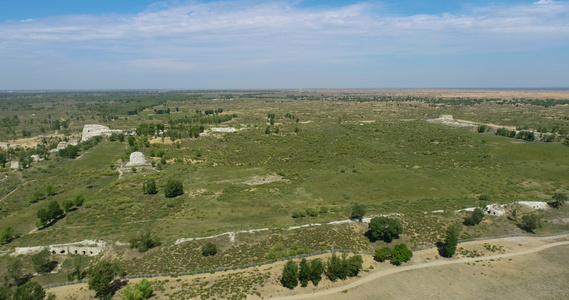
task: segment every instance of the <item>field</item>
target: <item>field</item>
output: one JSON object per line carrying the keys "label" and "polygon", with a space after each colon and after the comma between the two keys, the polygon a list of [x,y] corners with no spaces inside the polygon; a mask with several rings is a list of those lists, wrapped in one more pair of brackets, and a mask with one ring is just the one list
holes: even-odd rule
{"label": "field", "polygon": [[[0,141],[5,143],[2,153],[7,163],[0,176],[0,228],[12,227],[17,237],[0,248],[5,255],[17,247],[38,246],[75,242],[87,239],[103,239],[111,245],[104,257],[120,262],[129,274],[190,271],[259,262],[274,258],[336,248],[369,251],[385,245],[382,241],[370,242],[364,234],[368,226],[357,222],[335,225],[324,223],[349,219],[354,203],[367,206],[366,216],[395,213],[403,223],[404,233],[396,243],[404,242],[413,248],[428,247],[440,241],[448,224],[461,224],[466,214],[455,210],[495,203],[505,204],[517,201],[550,201],[555,193],[566,193],[569,189],[569,135],[569,91],[401,90],[312,90],[305,91],[175,91],[0,93],[0,119],[3,123]],[[60,140],[78,138],[84,124],[99,124],[137,134],[133,145],[106,137],[81,149],[75,159],[47,154]],[[522,233],[509,208],[505,217],[488,217],[477,227],[462,226],[461,238],[468,238]],[[68,211],[64,217],[41,229],[36,229],[37,211],[53,200],[60,203],[78,194],[86,196],[84,205]],[[538,212],[544,224],[536,233],[546,234],[569,230],[569,209],[565,207]],[[212,236],[227,232],[266,228],[263,232],[237,234],[233,241],[228,234],[212,239],[221,251],[215,257],[202,257],[200,248],[208,239],[175,244],[176,239]],[[553,136],[550,142],[524,140],[495,135],[495,129],[501,126],[532,130]],[[142,230],[160,238],[162,245],[143,254],[122,244]],[[133,150],[141,151],[153,165],[134,169],[119,167]],[[426,121],[447,113],[456,119],[474,122],[475,126],[459,127]],[[181,179],[185,194],[172,198],[165,197],[164,191],[168,179]],[[58,273],[33,278],[43,283],[63,282],[71,267],[68,261]],[[48,185],[54,186],[55,193],[31,204],[30,197],[37,192],[45,193]],[[143,194],[143,184],[152,179],[158,183],[158,194]],[[294,213],[313,208],[319,216],[293,218]],[[18,160],[23,168],[11,170],[7,161]],[[311,223],[324,225],[292,230],[286,228]],[[489,132],[478,133],[478,125],[491,124]],[[215,132],[210,128],[236,128],[235,132]],[[52,259],[62,263],[72,256],[54,255]],[[29,161],[31,153],[47,158],[38,162]],[[4,269],[8,259],[6,255],[0,258],[0,269]],[[533,211],[517,207],[518,217]],[[30,259],[22,258],[25,269],[31,271]]]}

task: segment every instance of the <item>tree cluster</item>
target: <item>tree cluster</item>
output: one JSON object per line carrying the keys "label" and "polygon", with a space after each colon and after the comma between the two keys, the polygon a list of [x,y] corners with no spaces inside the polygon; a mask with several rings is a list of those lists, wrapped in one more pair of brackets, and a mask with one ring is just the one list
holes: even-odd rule
{"label": "tree cluster", "polygon": [[409,261],[413,256],[412,251],[404,244],[399,244],[392,249],[389,247],[383,247],[376,250],[374,256],[375,260],[382,262],[386,260],[386,259],[390,259],[392,264],[399,265],[404,262]]}
{"label": "tree cluster", "polygon": [[304,257],[300,263],[300,270],[298,265],[293,260],[289,260],[284,267],[281,279],[281,283],[286,287],[292,289],[296,287],[300,281],[302,287],[306,287],[311,280],[316,287],[320,281],[325,268],[323,262],[319,259],[315,259],[309,262],[305,259]]}
{"label": "tree cluster", "polygon": [[403,233],[403,229],[401,224],[399,220],[397,219],[385,217],[375,217],[370,220],[369,226],[370,234],[373,239],[379,239],[383,240],[388,243],[395,239],[399,238],[399,235]]}
{"label": "tree cluster", "polygon": [[360,270],[362,269],[363,261],[362,257],[360,255],[356,255],[349,258],[347,258],[347,253],[343,253],[341,258],[334,253],[327,263],[326,272],[327,277],[332,281],[339,279],[344,280],[349,276],[357,276]]}
{"label": "tree cluster", "polygon": [[49,203],[48,208],[47,210],[43,208],[39,210],[38,209],[37,216],[39,220],[36,224],[37,227],[43,227],[47,225],[54,220],[63,215],[63,211],[56,200],[54,200]]}

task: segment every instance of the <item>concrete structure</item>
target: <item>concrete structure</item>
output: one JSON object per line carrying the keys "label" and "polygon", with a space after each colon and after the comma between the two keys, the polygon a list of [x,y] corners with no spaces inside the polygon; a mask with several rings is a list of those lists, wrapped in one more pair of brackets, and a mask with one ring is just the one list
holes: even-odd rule
{"label": "concrete structure", "polygon": [[141,152],[132,152],[130,156],[129,161],[126,165],[126,167],[128,167],[143,166],[148,165],[145,158],[144,154]]}
{"label": "concrete structure", "polygon": [[109,129],[109,127],[103,125],[93,124],[86,124],[83,129],[81,141],[86,141],[92,137],[99,136],[109,136],[114,133],[117,134],[123,133],[123,131],[121,130],[113,130]]}
{"label": "concrete structure", "polygon": [[10,168],[13,169],[20,169],[20,162],[15,160],[11,161],[10,162]]}
{"label": "concrete structure", "polygon": [[51,254],[59,254],[61,255],[74,254],[92,256],[96,256],[104,251],[106,247],[106,243],[103,241],[89,240],[85,240],[80,242],[65,244],[58,244],[45,246],[25,247],[15,247],[15,255],[31,255],[37,253],[41,251],[46,247]]}

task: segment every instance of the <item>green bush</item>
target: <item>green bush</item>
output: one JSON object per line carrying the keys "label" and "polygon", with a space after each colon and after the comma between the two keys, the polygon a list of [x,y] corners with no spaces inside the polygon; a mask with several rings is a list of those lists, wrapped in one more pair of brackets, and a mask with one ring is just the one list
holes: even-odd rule
{"label": "green bush", "polygon": [[209,242],[204,245],[203,245],[201,249],[202,251],[202,255],[205,256],[213,256],[217,253],[217,249],[216,245],[210,242]]}
{"label": "green bush", "polygon": [[298,280],[299,276],[298,271],[298,267],[297,265],[294,261],[290,260],[285,264],[282,275],[281,282],[284,286],[290,289],[294,289],[298,284]]}
{"label": "green bush", "polygon": [[376,249],[375,252],[374,259],[380,262],[382,262],[384,261],[391,256],[391,248],[387,247],[383,247],[379,249]]}
{"label": "green bush", "polygon": [[395,264],[396,265],[400,265],[401,263],[409,261],[412,257],[413,255],[412,251],[407,248],[406,244],[400,244],[395,246],[391,252],[391,263]]}
{"label": "green bush", "polygon": [[165,195],[168,198],[170,198],[178,196],[183,194],[184,192],[183,188],[183,184],[181,180],[173,179],[169,179],[164,189]]}

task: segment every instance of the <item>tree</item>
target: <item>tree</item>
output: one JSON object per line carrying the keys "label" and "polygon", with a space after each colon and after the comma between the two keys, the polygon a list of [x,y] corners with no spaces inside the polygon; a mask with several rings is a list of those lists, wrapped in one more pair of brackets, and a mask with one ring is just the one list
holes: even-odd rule
{"label": "tree", "polygon": [[403,230],[400,220],[386,217],[375,217],[371,219],[369,224],[369,228],[371,232],[371,236],[375,239],[381,239],[389,243],[392,239],[397,238],[403,233]]}
{"label": "tree", "polygon": [[407,248],[406,244],[400,244],[395,246],[393,250],[391,252],[391,263],[396,264],[394,265],[399,265],[403,262],[407,262],[411,259],[413,255],[412,251]]}
{"label": "tree", "polygon": [[471,215],[464,220],[464,224],[469,226],[473,226],[478,224],[482,221],[484,217],[484,213],[480,208],[476,208],[471,214]]}
{"label": "tree", "polygon": [[216,245],[210,242],[209,242],[202,246],[202,255],[205,256],[213,256],[217,253],[217,249]]}
{"label": "tree", "polygon": [[9,226],[8,226],[4,228],[0,234],[0,244],[6,244],[13,240],[14,238],[14,231],[13,227]]}
{"label": "tree", "polygon": [[127,138],[129,145],[130,147],[131,145],[131,147],[135,145],[136,139],[134,136],[130,136]]}
{"label": "tree", "polygon": [[183,189],[183,185],[181,180],[173,179],[169,179],[164,190],[165,192],[165,196],[168,198],[177,197],[175,196],[181,195],[184,193]]}
{"label": "tree", "polygon": [[60,207],[56,200],[54,200],[49,203],[47,213],[50,221],[57,218],[63,214],[63,212]]}
{"label": "tree", "polygon": [[352,208],[351,217],[353,219],[357,219],[361,222],[366,212],[366,206],[362,204],[354,204]]}
{"label": "tree", "polygon": [[315,259],[310,262],[310,271],[311,269],[310,279],[313,283],[316,287],[320,281],[325,269],[323,262],[319,259]]}
{"label": "tree", "polygon": [[85,198],[83,194],[75,194],[74,197],[73,201],[76,206],[78,207],[82,206],[85,200]]}
{"label": "tree", "polygon": [[101,261],[96,265],[92,267],[89,271],[89,289],[96,291],[96,297],[100,297],[101,299],[105,299],[111,295],[111,290],[110,283],[114,280],[115,276],[120,273],[120,268],[117,264],[106,261]]}
{"label": "tree", "polygon": [[45,291],[39,283],[35,281],[30,281],[25,284],[17,287],[13,294],[13,300],[43,300],[46,295]]}
{"label": "tree", "polygon": [[306,287],[308,285],[309,279],[310,281],[311,270],[310,266],[305,258],[303,258],[300,263],[300,267],[299,274],[298,278],[300,282],[302,287]]}
{"label": "tree", "polygon": [[44,248],[43,250],[35,254],[31,257],[34,268],[35,271],[40,274],[44,274],[50,272],[53,268],[54,267],[49,259],[50,255],[50,253],[47,248]]}
{"label": "tree", "polygon": [[128,300],[141,300],[148,299],[152,295],[153,289],[152,285],[151,285],[147,279],[143,279],[142,281],[134,286],[134,290],[131,290],[130,286],[125,287],[124,295],[121,299]]}
{"label": "tree", "polygon": [[553,201],[549,204],[551,205],[555,208],[559,209],[560,207],[564,205],[568,198],[567,194],[563,193],[555,193],[552,197]]}
{"label": "tree", "polygon": [[380,262],[382,262],[384,261],[391,256],[391,252],[392,252],[391,248],[387,247],[381,247],[383,248],[377,249],[375,251],[374,259]]}
{"label": "tree", "polygon": [[66,199],[62,201],[62,207],[65,212],[67,212],[74,206],[74,202],[70,199]]}
{"label": "tree", "polygon": [[347,262],[346,266],[348,270],[348,276],[357,276],[360,270],[362,269],[363,265],[363,260],[361,256],[360,255],[356,255],[351,257],[345,262]]}
{"label": "tree", "polygon": [[55,188],[51,185],[47,185],[46,190],[46,194],[49,196],[53,196],[55,193]]}
{"label": "tree", "polygon": [[147,182],[143,184],[143,190],[144,194],[157,194],[158,191],[157,190],[156,181],[154,180],[148,180]]}
{"label": "tree", "polygon": [[285,264],[285,266],[283,270],[282,277],[281,281],[283,285],[284,286],[290,289],[294,289],[298,284],[298,280],[299,276],[298,271],[298,267],[297,265],[294,261],[290,260]]}
{"label": "tree", "polygon": [[460,233],[460,229],[458,226],[454,225],[450,225],[447,229],[446,234],[446,238],[444,243],[443,250],[444,254],[448,257],[452,257],[455,254],[458,243],[458,238]]}
{"label": "tree", "polygon": [[532,214],[528,215],[523,215],[522,220],[521,227],[525,230],[529,232],[534,232],[534,230],[541,226],[541,222],[539,218],[536,214]]}
{"label": "tree", "polygon": [[37,213],[37,216],[39,220],[37,224],[38,225],[40,225],[37,227],[42,227],[48,224],[48,223],[50,219],[47,210],[42,208],[43,209],[39,209]]}

